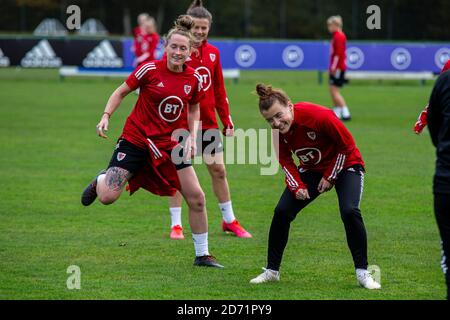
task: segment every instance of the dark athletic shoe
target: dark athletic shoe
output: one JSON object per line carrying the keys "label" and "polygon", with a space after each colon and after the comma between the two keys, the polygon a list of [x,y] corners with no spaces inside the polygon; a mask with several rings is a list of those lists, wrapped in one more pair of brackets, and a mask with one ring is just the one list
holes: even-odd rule
{"label": "dark athletic shoe", "polygon": [[344,117],[340,120],[345,121],[350,121],[351,120],[351,116],[347,117]]}
{"label": "dark athletic shoe", "polygon": [[204,256],[196,257],[194,261],[194,265],[197,266],[215,267],[218,268],[224,268],[224,266],[218,263],[214,257],[210,255],[206,255]]}
{"label": "dark athletic shoe", "polygon": [[97,185],[97,179],[99,175],[106,173],[106,170],[102,170],[95,178],[86,188],[83,192],[81,198],[81,202],[84,206],[88,206],[94,202],[97,197],[96,187]]}

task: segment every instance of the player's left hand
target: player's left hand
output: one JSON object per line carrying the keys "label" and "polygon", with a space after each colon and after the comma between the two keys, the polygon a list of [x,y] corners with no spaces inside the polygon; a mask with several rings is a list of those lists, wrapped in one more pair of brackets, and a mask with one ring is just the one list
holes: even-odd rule
{"label": "player's left hand", "polygon": [[323,177],[319,183],[318,188],[319,193],[323,193],[328,191],[332,189],[333,188],[333,184],[329,182],[329,181],[324,178]]}
{"label": "player's left hand", "polygon": [[197,147],[195,141],[195,139],[191,136],[187,139],[185,147],[186,149],[185,158],[186,156],[185,160],[193,159],[195,156],[197,152]]}
{"label": "player's left hand", "polygon": [[233,137],[234,135],[234,128],[232,127],[227,127],[223,129],[223,135],[227,137]]}

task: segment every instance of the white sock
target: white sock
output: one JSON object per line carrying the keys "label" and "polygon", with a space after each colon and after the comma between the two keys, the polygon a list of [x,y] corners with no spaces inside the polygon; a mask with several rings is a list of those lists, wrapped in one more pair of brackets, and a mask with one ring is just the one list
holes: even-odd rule
{"label": "white sock", "polygon": [[182,208],[180,207],[172,207],[170,208],[169,208],[171,219],[171,228],[172,228],[177,225],[182,226],[181,218],[181,214]]}
{"label": "white sock", "polygon": [[343,106],[342,109],[342,117],[344,118],[348,118],[350,117],[350,113],[349,110],[347,106]]}
{"label": "white sock", "polygon": [[196,256],[198,257],[202,256],[209,255],[208,244],[208,232],[201,234],[192,234]]}
{"label": "white sock", "polygon": [[223,219],[226,223],[230,223],[234,221],[235,219],[235,218],[232,206],[232,202],[231,201],[227,201],[229,202],[219,203],[219,207],[221,211]]}
{"label": "white sock", "polygon": [[340,119],[342,118],[342,107],[334,107],[333,110],[336,116]]}

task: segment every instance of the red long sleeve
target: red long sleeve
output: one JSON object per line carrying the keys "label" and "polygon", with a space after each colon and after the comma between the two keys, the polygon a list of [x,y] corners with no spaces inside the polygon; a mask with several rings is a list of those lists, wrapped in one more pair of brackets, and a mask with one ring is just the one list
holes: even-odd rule
{"label": "red long sleeve", "polygon": [[215,67],[214,78],[213,85],[214,83],[215,105],[216,109],[218,113],[220,119],[225,129],[229,128],[230,129],[234,127],[230,116],[229,105],[228,99],[226,93],[222,69],[220,61],[220,56],[221,55],[217,54],[217,63]]}
{"label": "red long sleeve", "polygon": [[327,113],[326,116],[319,120],[319,125],[330,140],[335,146],[336,154],[322,176],[330,182],[334,182],[337,178],[338,174],[345,168],[348,157],[353,153],[356,147],[353,137],[348,130],[338,118]]}
{"label": "red long sleeve", "polygon": [[277,152],[277,157],[281,167],[285,174],[285,182],[290,191],[294,194],[300,189],[306,189],[306,185],[302,182],[297,166],[293,160],[292,153],[288,145],[280,134],[277,140],[275,136],[273,140],[275,149]]}

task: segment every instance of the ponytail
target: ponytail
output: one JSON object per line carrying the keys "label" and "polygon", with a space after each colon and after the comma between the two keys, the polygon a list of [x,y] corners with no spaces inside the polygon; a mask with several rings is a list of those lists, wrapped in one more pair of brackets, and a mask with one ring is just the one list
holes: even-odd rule
{"label": "ponytail", "polygon": [[256,92],[259,97],[259,107],[260,111],[267,111],[277,100],[281,104],[287,106],[290,100],[286,93],[280,89],[275,89],[270,85],[266,85],[259,83],[256,87]]}

